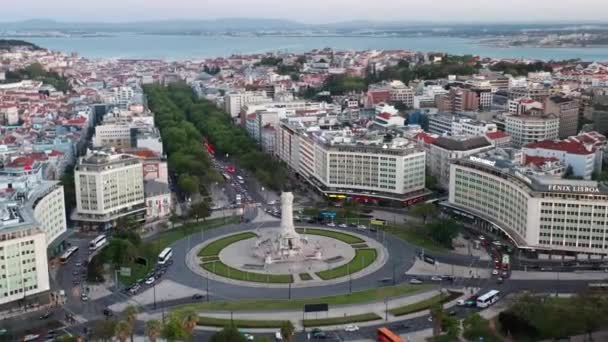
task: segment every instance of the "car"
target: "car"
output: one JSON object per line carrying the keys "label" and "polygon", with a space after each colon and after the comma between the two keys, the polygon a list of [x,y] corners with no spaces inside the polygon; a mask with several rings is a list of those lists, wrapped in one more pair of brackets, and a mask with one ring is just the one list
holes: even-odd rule
{"label": "car", "polygon": [[358,326],[353,324],[348,324],[350,325],[345,326],[344,331],[349,332],[355,332],[359,330],[359,328]]}
{"label": "car", "polygon": [[385,284],[388,283],[390,283],[394,280],[391,278],[381,278],[383,279],[379,279],[378,282],[381,283]]}
{"label": "car", "polygon": [[83,293],[82,295],[81,293],[81,300],[84,301],[88,301],[89,299],[89,298],[87,294]]}
{"label": "car", "polygon": [[75,276],[80,274],[80,271],[78,270],[73,270],[72,275],[74,275]]}
{"label": "car", "polygon": [[432,276],[430,279],[433,281],[441,281],[444,279],[440,276]]}
{"label": "car", "polygon": [[145,283],[146,285],[150,285],[154,283],[155,282],[155,278],[152,276],[153,277],[148,277],[150,278],[146,279]]}
{"label": "car", "polygon": [[248,341],[252,341],[254,340],[254,336],[248,333],[244,333],[243,335],[246,339]]}
{"label": "car", "polygon": [[109,317],[113,316],[113,312],[110,310],[106,308],[106,309],[103,310],[103,315],[107,317]]}
{"label": "car", "polygon": [[343,223],[341,224],[339,224],[338,227],[342,228],[346,228],[349,226],[347,224]]}
{"label": "car", "polygon": [[497,241],[493,241],[492,244],[498,248],[501,248],[502,246],[501,242]]}
{"label": "car", "polygon": [[504,278],[508,278],[509,276],[509,272],[507,270],[503,270],[501,273],[501,277]]}
{"label": "car", "polygon": [[478,239],[482,241],[486,239],[485,236],[481,235],[480,236],[479,234]]}
{"label": "car", "polygon": [[39,339],[40,337],[40,335],[36,334],[29,334],[25,336],[24,336],[22,340],[24,342],[34,341]]}
{"label": "car", "polygon": [[77,262],[76,261],[75,266],[78,267],[82,266],[82,262]]}
{"label": "car", "polygon": [[433,320],[432,316],[430,316],[427,318],[428,322],[433,322]]}
{"label": "car", "polygon": [[376,232],[379,230],[377,228],[372,226],[371,228],[370,226],[370,232]]}
{"label": "car", "polygon": [[457,311],[455,310],[450,310],[449,312],[448,310],[448,315],[451,316],[455,316],[457,315]]}
{"label": "car", "polygon": [[366,230],[367,228],[367,226],[363,225],[358,225],[357,228],[359,230]]}
{"label": "car", "polygon": [[200,300],[204,298],[204,295],[202,294],[197,294],[199,293],[195,294],[192,297],[193,300]]}
{"label": "car", "polygon": [[498,278],[497,276],[497,280],[496,278],[498,284],[502,284],[504,280],[503,278],[499,276]]}
{"label": "car", "polygon": [[326,224],[328,227],[336,227],[335,223],[331,222],[330,222]]}
{"label": "car", "polygon": [[275,205],[276,203],[276,201],[272,200],[273,201],[269,201],[267,204],[271,206]]}
{"label": "car", "polygon": [[8,332],[8,330],[4,328],[0,328],[0,336],[3,336],[7,334]]}
{"label": "car", "polygon": [[465,300],[460,299],[462,300],[457,300],[456,305],[459,306],[465,306],[465,302],[466,304]]}
{"label": "car", "polygon": [[499,273],[500,272],[496,269],[495,268],[492,272],[492,275],[498,275]]}
{"label": "car", "polygon": [[414,278],[410,280],[409,283],[412,284],[423,284],[423,281],[422,281],[418,279]]}
{"label": "car", "polygon": [[47,312],[43,314],[43,315],[38,318],[41,320],[43,320],[47,319],[52,316],[53,313],[51,311],[47,311]]}
{"label": "car", "polygon": [[72,285],[76,285],[80,284],[80,279],[74,278],[72,283],[74,284]]}
{"label": "car", "polygon": [[355,228],[357,227],[357,224],[352,223],[348,225],[350,226],[348,227]]}
{"label": "car", "polygon": [[311,337],[317,339],[323,339],[327,338],[327,333],[318,328],[316,328],[311,331]]}

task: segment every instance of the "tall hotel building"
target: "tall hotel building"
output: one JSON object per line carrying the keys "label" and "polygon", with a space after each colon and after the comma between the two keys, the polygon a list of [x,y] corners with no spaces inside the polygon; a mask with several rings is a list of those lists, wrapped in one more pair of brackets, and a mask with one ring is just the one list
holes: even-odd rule
{"label": "tall hotel building", "polygon": [[579,254],[608,254],[608,186],[594,181],[561,179],[566,166],[554,158],[528,157],[528,165],[523,165],[521,160],[499,157],[486,153],[454,161],[450,170],[449,201],[444,204],[448,211],[464,219],[476,227],[506,236],[522,251],[539,252],[555,252],[574,255]]}

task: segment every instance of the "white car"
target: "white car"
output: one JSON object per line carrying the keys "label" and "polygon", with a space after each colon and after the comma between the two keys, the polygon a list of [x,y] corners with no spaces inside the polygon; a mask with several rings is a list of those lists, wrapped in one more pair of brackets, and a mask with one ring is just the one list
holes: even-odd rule
{"label": "white car", "polygon": [[155,278],[153,277],[148,278],[145,282],[145,284],[150,285],[154,283],[155,282]]}
{"label": "white car", "polygon": [[84,301],[88,301],[89,299],[88,295],[83,293],[82,295],[81,293],[81,300]]}
{"label": "white car", "polygon": [[367,228],[367,226],[363,225],[359,225],[358,224],[357,229],[362,230],[366,230]]}
{"label": "white car", "polygon": [[243,334],[247,341],[252,341],[254,340],[254,336],[248,333],[245,333]]}
{"label": "white car", "polygon": [[341,228],[346,228],[349,226],[347,224],[344,223],[337,225]]}
{"label": "white car", "polygon": [[420,280],[414,278],[410,280],[409,283],[412,284],[420,284],[424,283]]}
{"label": "white car", "polygon": [[348,324],[350,325],[345,326],[344,331],[349,332],[354,332],[359,330],[359,328],[358,326],[353,324]]}
{"label": "white car", "polygon": [[331,227],[336,227],[335,223],[331,222],[326,224],[328,225],[326,226]]}
{"label": "white car", "polygon": [[34,341],[40,338],[40,335],[36,334],[31,334],[24,336],[23,341],[25,342]]}
{"label": "white car", "polygon": [[492,272],[492,275],[498,275],[499,273],[500,272],[496,269],[495,268]]}
{"label": "white car", "polygon": [[444,279],[440,276],[434,276],[430,278],[432,279],[430,280],[435,281],[441,281]]}

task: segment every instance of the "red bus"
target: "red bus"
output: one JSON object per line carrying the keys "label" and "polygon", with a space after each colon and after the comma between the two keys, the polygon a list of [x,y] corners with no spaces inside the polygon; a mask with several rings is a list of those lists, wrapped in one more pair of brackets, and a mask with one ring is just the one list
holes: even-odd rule
{"label": "red bus", "polygon": [[209,142],[207,138],[205,136],[203,144],[205,148],[211,156],[215,156],[215,151],[213,147]]}
{"label": "red bus", "polygon": [[377,329],[377,341],[382,342],[404,342],[404,341],[401,337],[385,327],[384,327]]}

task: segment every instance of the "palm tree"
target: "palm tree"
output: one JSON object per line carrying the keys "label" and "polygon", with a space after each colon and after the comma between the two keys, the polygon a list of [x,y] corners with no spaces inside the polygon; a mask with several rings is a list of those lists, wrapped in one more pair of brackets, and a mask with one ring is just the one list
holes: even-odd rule
{"label": "palm tree", "polygon": [[182,320],[184,328],[188,333],[188,334],[192,334],[198,322],[198,318],[197,314],[193,311],[186,311],[183,315],[183,320]]}
{"label": "palm tree", "polygon": [[151,342],[156,342],[156,339],[160,336],[162,328],[162,325],[160,321],[156,320],[150,320],[145,323],[145,330],[146,334]]}
{"label": "palm tree", "polygon": [[286,342],[291,342],[292,340],[295,329],[291,321],[288,320],[283,322],[280,331],[283,338]]}
{"label": "palm tree", "polygon": [[128,321],[126,321],[122,320],[117,323],[115,329],[115,335],[119,340],[121,342],[126,342],[129,337],[132,333],[131,325],[130,325]]}
{"label": "palm tree", "polygon": [[439,304],[433,306],[430,311],[431,316],[432,320],[433,330],[433,336],[436,337],[441,333],[442,326],[442,322],[445,316],[444,315],[443,305],[441,303],[437,303]]}
{"label": "palm tree", "polygon": [[[126,320],[130,326],[131,330],[131,331],[134,329],[136,319],[139,311],[138,308],[132,305],[130,305],[125,308],[124,313],[126,317]],[[133,342],[133,336],[132,332],[131,333],[131,337],[130,335],[131,342]]]}

